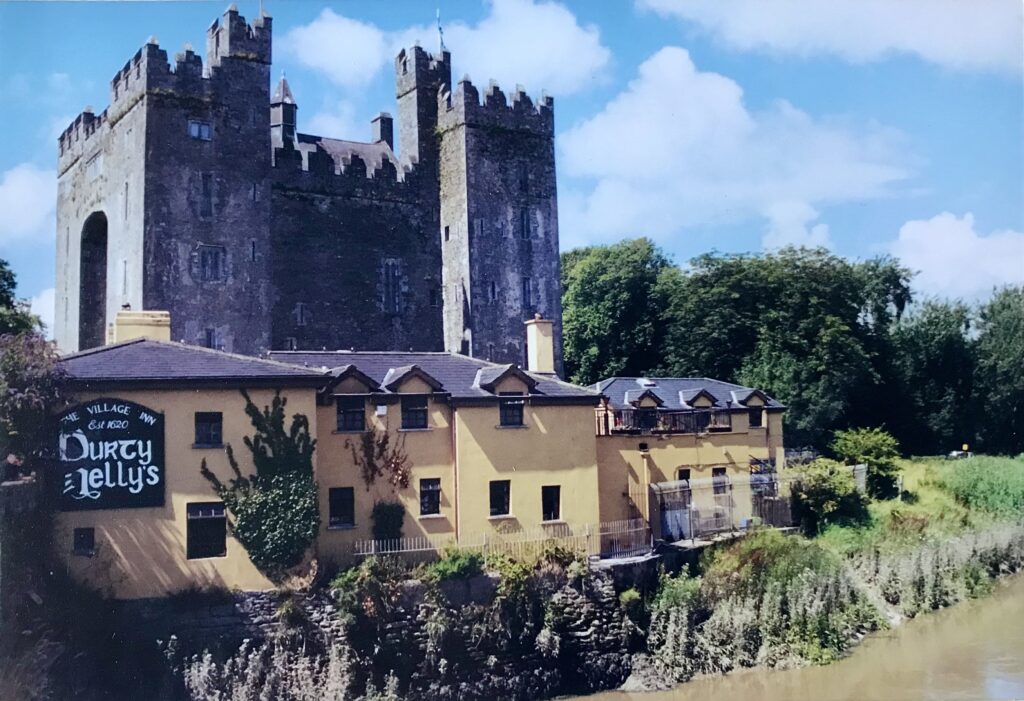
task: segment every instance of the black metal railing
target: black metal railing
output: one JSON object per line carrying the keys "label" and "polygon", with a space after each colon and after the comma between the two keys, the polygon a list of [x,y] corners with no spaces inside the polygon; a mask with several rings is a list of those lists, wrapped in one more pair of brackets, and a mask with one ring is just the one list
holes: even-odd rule
{"label": "black metal railing", "polygon": [[644,433],[691,433],[726,432],[732,429],[730,412],[726,411],[700,409],[696,410],[669,411],[646,409],[621,409],[607,412],[606,430],[610,433],[619,432]]}

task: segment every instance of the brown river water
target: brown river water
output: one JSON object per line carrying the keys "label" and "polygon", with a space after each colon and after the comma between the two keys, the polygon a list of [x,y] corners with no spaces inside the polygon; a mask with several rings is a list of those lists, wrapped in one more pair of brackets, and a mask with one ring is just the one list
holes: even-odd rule
{"label": "brown river water", "polygon": [[683,684],[670,691],[642,693],[610,692],[577,698],[588,701],[844,701],[881,700],[892,701],[923,700],[1024,699],[1024,574],[998,584],[990,597],[971,601],[907,622],[898,627],[869,636],[846,658],[831,665],[790,670],[752,670],[725,676],[703,678]]}

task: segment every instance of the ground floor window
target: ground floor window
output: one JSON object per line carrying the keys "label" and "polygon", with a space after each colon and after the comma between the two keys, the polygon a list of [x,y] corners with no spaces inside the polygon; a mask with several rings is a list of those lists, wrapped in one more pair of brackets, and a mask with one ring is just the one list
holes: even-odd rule
{"label": "ground floor window", "polygon": [[226,532],[227,528],[225,508],[223,502],[188,503],[186,507],[187,519],[187,559],[199,559],[226,556]]}
{"label": "ground floor window", "polygon": [[555,521],[560,520],[561,516],[560,509],[560,485],[550,485],[548,486],[542,486],[542,519],[545,521]]}
{"label": "ground floor window", "polygon": [[73,555],[92,557],[95,553],[95,528],[87,527],[89,528],[75,528],[73,532]]}
{"label": "ground floor window", "polygon": [[354,487],[342,487],[340,488],[330,488],[329,493],[329,528],[350,528],[355,525],[354,512]]}
{"label": "ground floor window", "polygon": [[729,481],[727,476],[725,467],[712,468],[713,491],[714,495],[724,495],[728,493],[729,489]]}
{"label": "ground floor window", "polygon": [[428,478],[420,480],[420,515],[436,515],[440,514],[441,482],[439,478]]}
{"label": "ground floor window", "polygon": [[505,516],[510,514],[510,480],[498,480],[490,482],[490,516]]}

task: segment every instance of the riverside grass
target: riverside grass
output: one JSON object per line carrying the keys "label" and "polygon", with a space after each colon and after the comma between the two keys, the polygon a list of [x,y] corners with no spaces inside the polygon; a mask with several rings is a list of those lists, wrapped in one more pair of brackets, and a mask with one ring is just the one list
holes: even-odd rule
{"label": "riverside grass", "polygon": [[813,540],[767,530],[707,551],[701,561],[701,576],[662,577],[659,589],[651,601],[646,653],[637,656],[628,688],[657,688],[691,679],[694,675],[725,673],[745,666],[787,667],[828,663],[842,656],[868,632],[987,593],[996,577],[1024,568],[1024,459],[984,457],[961,461],[926,459],[901,461],[904,489],[902,499],[870,503],[868,520],[863,524],[830,527]]}

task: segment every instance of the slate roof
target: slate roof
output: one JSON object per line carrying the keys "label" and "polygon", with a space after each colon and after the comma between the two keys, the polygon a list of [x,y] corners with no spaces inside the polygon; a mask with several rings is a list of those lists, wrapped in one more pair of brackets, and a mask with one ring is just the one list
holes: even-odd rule
{"label": "slate roof", "polygon": [[78,352],[62,357],[59,363],[74,382],[111,384],[122,383],[166,384],[171,382],[186,383],[190,382],[231,384],[238,386],[257,384],[281,384],[311,386],[323,385],[327,379],[322,371],[312,370],[270,360],[230,353],[186,344],[139,338]]}
{"label": "slate roof", "polygon": [[[725,408],[730,406],[736,407],[739,403],[739,399],[746,399],[755,389],[708,378],[656,378],[612,377],[592,385],[590,389],[600,392],[607,396],[612,407],[616,409],[627,408],[630,399],[634,399],[645,390],[651,390],[664,401],[663,410],[682,410],[691,408],[686,402],[692,399],[703,389],[716,400],[716,408]],[[784,405],[767,396],[766,406],[770,409],[785,409]]]}
{"label": "slate roof", "polygon": [[403,169],[394,153],[385,141],[370,143],[330,138],[299,133],[297,137],[297,147],[300,151],[305,150],[311,151],[319,148],[326,152],[337,165],[350,160],[353,155],[357,155],[365,163],[368,174],[381,166],[384,160],[388,160],[394,165],[400,177]]}
{"label": "slate roof", "polygon": [[[381,385],[391,369],[416,365],[443,385],[440,391],[449,393],[453,400],[493,400],[496,396],[478,385],[478,371],[482,371],[485,377],[499,375],[508,369],[508,365],[501,365],[453,353],[437,352],[283,351],[270,351],[270,357],[275,360],[321,371],[330,371],[341,366],[352,365]],[[530,397],[565,403],[582,402],[596,404],[600,395],[593,390],[570,384],[546,374],[525,373],[537,383]]]}

